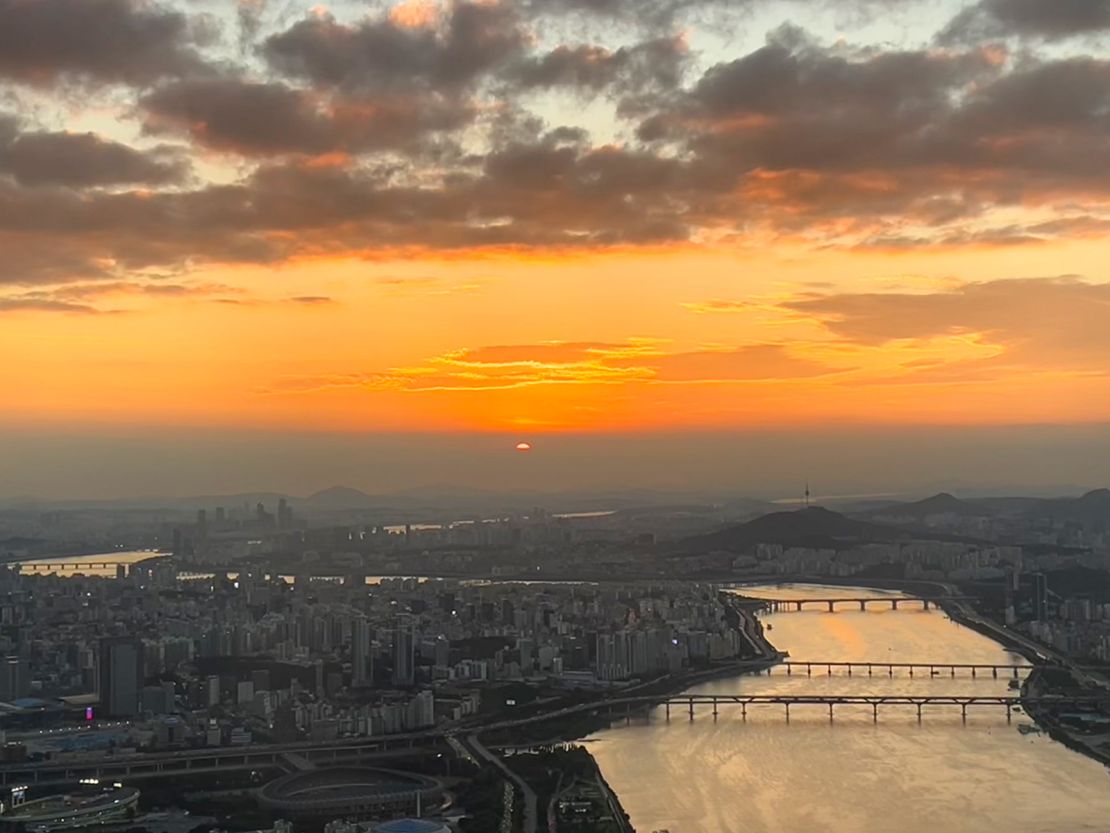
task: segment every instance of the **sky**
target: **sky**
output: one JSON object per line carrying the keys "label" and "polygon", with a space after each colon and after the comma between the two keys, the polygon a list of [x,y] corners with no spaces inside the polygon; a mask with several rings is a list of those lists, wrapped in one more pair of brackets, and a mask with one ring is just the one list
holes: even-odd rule
{"label": "sky", "polygon": [[[275,487],[299,493],[340,482],[374,491],[439,482],[510,488],[725,485],[761,495],[813,475],[834,491],[954,483],[1094,486],[1106,468],[1110,419],[1110,0],[424,0],[311,3],[288,0],[0,0],[0,494],[89,497]],[[916,448],[895,474],[882,448]],[[512,447],[523,438],[535,447],[524,459]]]}

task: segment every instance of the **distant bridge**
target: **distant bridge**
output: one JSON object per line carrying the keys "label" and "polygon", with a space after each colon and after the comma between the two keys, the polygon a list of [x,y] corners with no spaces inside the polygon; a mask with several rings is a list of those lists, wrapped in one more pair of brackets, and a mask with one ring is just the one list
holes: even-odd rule
{"label": "distant bridge", "polygon": [[[847,676],[853,676],[853,672],[866,672],[866,676],[873,676],[877,672],[886,672],[888,677],[893,677],[895,670],[908,670],[908,677],[914,677],[916,672],[927,672],[930,677],[941,676],[943,672],[948,672],[948,677],[956,677],[958,671],[970,671],[971,678],[976,678],[981,671],[985,676],[988,671],[993,678],[998,678],[1000,674],[1008,674],[1017,680],[1021,671],[1032,671],[1035,666],[1028,664],[1013,664],[928,662],[834,661],[786,661],[776,666],[785,668],[788,676],[792,676],[796,671],[799,675],[804,672],[806,676],[812,676],[815,668],[819,673],[823,668],[830,677],[834,670],[847,670]],[[767,675],[771,676],[774,666],[769,666],[766,670]]]}
{"label": "distant bridge", "polygon": [[85,561],[79,562],[73,561],[57,562],[11,562],[8,566],[14,566],[24,572],[28,571],[37,573],[41,572],[46,573],[64,571],[93,570],[115,569],[119,566],[130,567],[134,565],[130,562],[112,561]]}
{"label": "distant bridge", "polygon": [[869,605],[888,606],[893,610],[898,610],[900,605],[919,604],[925,610],[929,610],[932,605],[938,607],[944,602],[974,601],[974,597],[962,596],[924,597],[911,596],[901,596],[897,597],[815,597],[795,599],[756,599],[762,608],[774,612],[801,612],[806,605],[826,606],[828,612],[833,612],[838,605],[858,606],[859,611],[865,611]]}

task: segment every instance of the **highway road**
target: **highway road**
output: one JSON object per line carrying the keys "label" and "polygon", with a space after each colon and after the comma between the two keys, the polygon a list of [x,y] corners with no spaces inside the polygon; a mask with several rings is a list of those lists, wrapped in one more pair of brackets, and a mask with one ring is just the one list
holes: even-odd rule
{"label": "highway road", "polygon": [[536,833],[537,821],[537,798],[536,794],[523,778],[506,765],[502,759],[483,745],[476,734],[471,734],[466,740],[478,756],[488,761],[501,770],[504,775],[515,783],[520,790],[524,800],[524,833]]}

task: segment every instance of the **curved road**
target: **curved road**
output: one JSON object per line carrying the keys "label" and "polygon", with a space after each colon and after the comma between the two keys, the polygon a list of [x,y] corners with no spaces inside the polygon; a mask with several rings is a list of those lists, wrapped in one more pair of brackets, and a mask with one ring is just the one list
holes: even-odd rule
{"label": "curved road", "polygon": [[482,745],[476,734],[472,734],[466,739],[478,756],[487,760],[503,772],[505,776],[515,783],[520,790],[524,798],[524,833],[536,833],[537,821],[537,795],[523,779],[504,763],[502,759]]}

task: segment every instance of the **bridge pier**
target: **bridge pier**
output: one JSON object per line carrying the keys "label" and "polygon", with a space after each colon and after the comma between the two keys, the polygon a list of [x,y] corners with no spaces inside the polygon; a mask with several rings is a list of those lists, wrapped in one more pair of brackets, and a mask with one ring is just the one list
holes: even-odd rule
{"label": "bridge pier", "polygon": [[997,666],[996,666],[992,668],[992,677],[996,679],[997,679],[998,675],[998,670]]}
{"label": "bridge pier", "polygon": [[742,720],[746,721],[747,711],[747,703],[741,703]]}
{"label": "bridge pier", "polygon": [[917,719],[919,723],[922,721],[922,709],[923,707],[921,703],[916,703],[917,713]]}
{"label": "bridge pier", "polygon": [[828,608],[828,612],[831,612],[830,613],[834,612],[834,602],[832,601],[827,602]]}
{"label": "bridge pier", "polygon": [[788,703],[784,703],[785,711],[785,716],[786,722],[789,722],[790,716],[790,704]]}
{"label": "bridge pier", "polygon": [[863,612],[866,610],[866,604],[865,600],[860,600],[859,603],[860,611]]}
{"label": "bridge pier", "polygon": [[694,701],[692,697],[689,700],[689,720],[692,721],[694,720]]}
{"label": "bridge pier", "polygon": [[715,697],[713,701],[713,709],[712,714],[715,721],[718,716],[718,702]]}
{"label": "bridge pier", "polygon": [[832,702],[828,703],[829,719],[830,723],[834,722],[833,721],[834,711],[834,706]]}
{"label": "bridge pier", "polygon": [[873,712],[873,722],[877,724],[878,710],[878,706],[877,702],[872,704]]}
{"label": "bridge pier", "polygon": [[668,700],[665,705],[665,717],[667,722],[671,721],[670,720],[670,703]]}
{"label": "bridge pier", "polygon": [[961,704],[961,711],[962,721],[966,724],[967,718],[967,704]]}
{"label": "bridge pier", "polygon": [[892,610],[898,610],[899,600],[897,599],[893,599],[891,600],[892,606]]}
{"label": "bridge pier", "polygon": [[955,666],[951,666],[950,669],[950,676],[954,679],[956,675],[955,671],[956,672]]}
{"label": "bridge pier", "polygon": [[926,612],[930,610],[930,602],[928,599],[924,599],[923,602],[923,608]]}
{"label": "bridge pier", "polygon": [[971,670],[971,674],[972,678],[976,678],[977,674],[977,670],[975,666],[972,666]]}
{"label": "bridge pier", "polygon": [[1016,667],[1012,669],[1013,679],[1019,679],[1019,669]]}
{"label": "bridge pier", "polygon": [[812,676],[812,666],[808,663],[806,667],[807,676]]}

